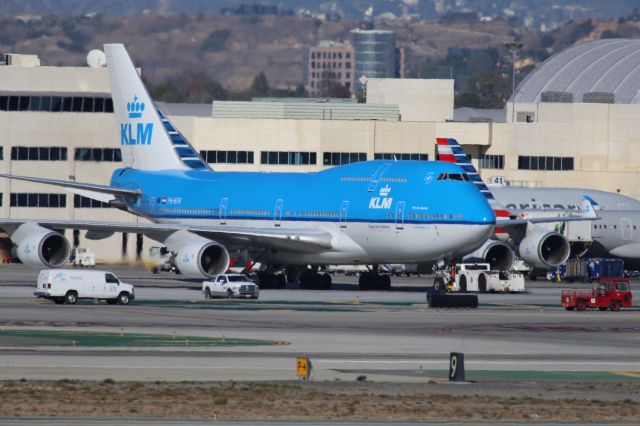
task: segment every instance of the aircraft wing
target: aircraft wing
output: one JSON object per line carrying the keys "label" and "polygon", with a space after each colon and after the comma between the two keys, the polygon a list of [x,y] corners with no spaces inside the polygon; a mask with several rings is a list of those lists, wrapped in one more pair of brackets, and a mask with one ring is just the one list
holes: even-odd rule
{"label": "aircraft wing", "polygon": [[87,191],[94,193],[113,195],[118,195],[138,198],[141,194],[139,191],[122,188],[117,188],[106,185],[93,184],[54,179],[50,179],[26,176],[22,176],[7,174],[0,174],[0,177],[31,182],[51,185],[63,187],[71,189]]}
{"label": "aircraft wing", "polygon": [[501,227],[503,228],[515,226],[521,226],[529,224],[553,223],[575,221],[586,221],[597,220],[601,219],[596,217],[596,218],[580,216],[575,215],[573,216],[562,216],[542,217],[516,218],[512,219],[496,220],[496,227]]}
{"label": "aircraft wing", "polygon": [[140,233],[155,239],[162,239],[172,233],[181,230],[189,231],[210,239],[223,243],[241,246],[249,245],[282,250],[311,253],[332,248],[332,235],[325,231],[318,229],[286,228],[241,228],[223,225],[216,225],[208,226],[180,224],[136,223],[96,221],[21,219],[0,219],[0,228],[10,231],[27,222],[36,223],[43,227],[51,229],[76,229],[108,233],[113,232]]}
{"label": "aircraft wing", "polygon": [[585,196],[582,203],[582,211],[581,215],[564,215],[527,217],[523,215],[519,217],[501,220],[497,220],[496,226],[502,227],[519,226],[529,224],[552,223],[573,221],[598,220],[600,219],[594,209],[593,200]]}

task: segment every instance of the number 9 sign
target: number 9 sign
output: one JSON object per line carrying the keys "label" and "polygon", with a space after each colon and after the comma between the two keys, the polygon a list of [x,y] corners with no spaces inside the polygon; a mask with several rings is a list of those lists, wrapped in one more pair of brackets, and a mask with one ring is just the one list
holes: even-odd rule
{"label": "number 9 sign", "polygon": [[452,352],[450,353],[449,372],[449,381],[465,381],[464,360],[464,354]]}

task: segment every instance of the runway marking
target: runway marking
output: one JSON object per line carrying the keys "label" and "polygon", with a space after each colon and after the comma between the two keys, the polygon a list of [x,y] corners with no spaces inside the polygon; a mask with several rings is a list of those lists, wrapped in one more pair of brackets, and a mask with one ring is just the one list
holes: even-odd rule
{"label": "runway marking", "polygon": [[[465,365],[475,364],[476,365],[503,365],[506,363],[519,363],[530,365],[572,365],[577,366],[594,365],[609,365],[630,366],[636,368],[640,371],[640,361],[636,362],[620,362],[598,361],[533,361],[529,360],[523,361],[504,359],[505,360],[470,361],[465,359]],[[310,357],[315,364],[324,363],[334,364],[343,363],[359,364],[357,363],[368,364],[433,364],[444,365],[446,369],[448,360],[421,360],[417,359],[413,360],[352,360],[326,359]],[[512,370],[515,368],[502,368],[502,370]]]}
{"label": "runway marking", "polygon": [[626,371],[611,371],[611,373],[627,377],[636,378],[640,378],[640,373],[636,372]]}

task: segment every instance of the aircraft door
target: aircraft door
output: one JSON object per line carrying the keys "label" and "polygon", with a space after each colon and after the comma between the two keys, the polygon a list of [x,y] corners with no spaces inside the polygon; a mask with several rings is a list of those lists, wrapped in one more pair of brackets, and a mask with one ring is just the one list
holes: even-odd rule
{"label": "aircraft door", "polygon": [[274,225],[278,228],[281,224],[281,220],[283,203],[283,199],[277,199],[274,210]]}
{"label": "aircraft door", "polygon": [[222,225],[226,224],[226,214],[228,202],[228,198],[223,198],[221,201],[219,211],[220,224]]}
{"label": "aircraft door", "polygon": [[404,229],[404,218],[405,202],[403,201],[398,203],[396,207],[396,213],[395,217],[396,229],[399,230]]}
{"label": "aircraft door", "polygon": [[118,296],[118,289],[119,281],[114,275],[110,273],[106,273],[104,278],[104,282],[103,291],[101,296],[105,298],[113,299]]}
{"label": "aircraft door", "polygon": [[625,218],[620,220],[621,224],[622,232],[622,239],[626,241],[632,240],[633,236],[633,232],[630,220]]}
{"label": "aircraft door", "polygon": [[349,202],[348,200],[343,200],[342,203],[340,211],[340,227],[342,228],[346,228],[347,226],[347,214]]}

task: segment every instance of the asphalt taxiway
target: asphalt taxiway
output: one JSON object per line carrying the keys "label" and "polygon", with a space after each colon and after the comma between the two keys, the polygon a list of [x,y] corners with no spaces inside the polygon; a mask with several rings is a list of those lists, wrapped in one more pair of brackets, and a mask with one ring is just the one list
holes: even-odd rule
{"label": "asphalt taxiway", "polygon": [[[640,318],[637,309],[620,312],[567,312],[559,306],[561,286],[545,282],[528,282],[526,294],[480,295],[480,307],[476,310],[426,308],[425,289],[433,280],[428,277],[396,278],[391,292],[361,292],[356,290],[355,277],[335,276],[335,291],[262,290],[259,301],[203,300],[198,281],[184,282],[169,274],[153,275],[141,268],[123,267],[102,267],[114,272],[124,281],[136,285],[136,300],[130,306],[114,306],[85,300],[74,306],[56,304],[33,297],[37,272],[19,265],[1,265],[0,271],[0,374],[4,379],[187,380],[289,380],[295,378],[295,360],[297,356],[309,357],[313,364],[313,380],[353,380],[365,374],[370,381],[414,382],[446,378],[449,352],[464,352],[468,379],[491,377],[502,379],[594,379],[637,380],[640,376]],[[175,344],[151,346],[108,346],[59,343],[35,339],[17,341],[2,335],[3,331],[17,329],[99,333],[160,335],[186,342],[185,336],[259,340],[273,343],[262,345],[218,345],[214,347]]]}

